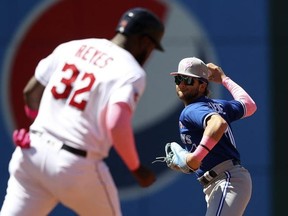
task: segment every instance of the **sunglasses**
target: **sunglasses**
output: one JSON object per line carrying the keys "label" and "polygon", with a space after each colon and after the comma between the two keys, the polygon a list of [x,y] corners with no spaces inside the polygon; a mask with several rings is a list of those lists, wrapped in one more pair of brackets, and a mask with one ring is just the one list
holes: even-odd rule
{"label": "sunglasses", "polygon": [[205,79],[192,77],[180,75],[176,75],[178,76],[174,76],[175,82],[178,85],[183,81],[185,85],[194,85],[195,78],[196,80],[197,78],[200,83],[201,84],[205,82],[206,83],[208,82]]}
{"label": "sunglasses", "polygon": [[193,85],[194,83],[194,79],[193,77],[178,75],[173,77],[175,78],[175,82],[178,86],[181,82],[184,82],[185,85]]}

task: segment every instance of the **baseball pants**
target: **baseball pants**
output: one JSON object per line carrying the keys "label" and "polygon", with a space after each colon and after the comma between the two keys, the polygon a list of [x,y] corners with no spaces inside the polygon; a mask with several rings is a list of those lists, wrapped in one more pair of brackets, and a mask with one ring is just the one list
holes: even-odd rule
{"label": "baseball pants", "polygon": [[27,149],[16,148],[9,164],[9,169],[10,177],[8,183],[7,193],[0,213],[1,216],[46,216],[59,202],[69,208],[79,215],[84,216],[100,215],[111,216],[121,216],[120,202],[118,196],[118,192],[108,168],[102,160],[96,160],[75,155],[61,148],[61,142],[51,142],[45,137],[30,133],[31,144],[31,148]]}
{"label": "baseball pants", "polygon": [[251,197],[252,189],[252,182],[250,174],[247,169],[240,165],[233,165],[230,159],[229,161],[225,161],[215,167],[216,172],[220,174],[212,180],[209,184],[205,185],[203,191],[205,194],[205,198],[207,205],[207,210],[205,216],[242,216]]}

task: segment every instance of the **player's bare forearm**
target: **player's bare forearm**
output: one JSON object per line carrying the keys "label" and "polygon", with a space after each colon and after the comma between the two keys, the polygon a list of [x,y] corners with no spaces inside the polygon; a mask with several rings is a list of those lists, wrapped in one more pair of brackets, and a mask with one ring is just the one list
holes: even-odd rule
{"label": "player's bare forearm", "polygon": [[33,76],[29,81],[25,87],[23,91],[23,95],[25,103],[30,109],[34,110],[38,110],[39,108],[40,103],[45,87],[41,83],[37,81],[37,79]]}

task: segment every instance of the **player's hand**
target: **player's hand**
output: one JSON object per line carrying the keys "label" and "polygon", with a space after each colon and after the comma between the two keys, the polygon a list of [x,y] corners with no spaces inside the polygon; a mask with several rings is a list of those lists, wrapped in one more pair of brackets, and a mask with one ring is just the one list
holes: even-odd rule
{"label": "player's hand", "polygon": [[14,130],[12,138],[13,138],[13,141],[15,145],[20,147],[23,148],[29,148],[30,146],[30,140],[29,131],[28,131],[24,128],[18,130]]}
{"label": "player's hand", "polygon": [[224,80],[226,76],[224,72],[221,67],[218,66],[212,63],[208,63],[207,66],[209,70],[211,73],[212,74],[208,77],[209,81],[221,84],[223,80]]}
{"label": "player's hand", "polygon": [[154,173],[145,167],[141,165],[140,166],[137,170],[131,171],[133,176],[134,176],[138,183],[141,187],[147,187],[154,183],[156,181],[156,177]]}

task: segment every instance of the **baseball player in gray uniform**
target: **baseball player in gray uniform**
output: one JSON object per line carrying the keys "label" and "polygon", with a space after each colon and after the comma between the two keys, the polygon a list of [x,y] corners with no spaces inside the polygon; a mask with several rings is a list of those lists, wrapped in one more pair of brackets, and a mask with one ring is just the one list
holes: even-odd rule
{"label": "baseball player in gray uniform", "polygon": [[[242,216],[251,197],[252,183],[249,171],[243,167],[232,131],[231,122],[251,116],[257,109],[256,104],[246,91],[225,74],[220,67],[212,63],[205,64],[202,60],[194,57],[189,57],[181,60],[178,66],[178,71],[171,73],[175,80],[177,97],[184,103],[184,108],[181,113],[179,119],[179,130],[182,143],[181,145],[175,142],[169,143],[165,145],[166,155],[163,159],[171,169],[183,172],[189,174],[193,172],[203,187],[203,190],[207,204],[206,216]],[[208,87],[209,82],[214,82],[223,85],[233,96],[233,100],[213,99],[208,97],[209,92]]]}
{"label": "baseball player in gray uniform", "polygon": [[142,66],[155,48],[163,52],[161,41],[164,31],[164,25],[155,14],[145,8],[132,8],[123,14],[116,29],[116,35],[110,40],[102,38],[92,38],[72,41],[61,44],[48,56],[40,61],[33,76],[24,88],[25,109],[27,116],[34,120],[27,133],[23,130],[16,130],[13,135],[15,142],[17,146],[12,156],[9,166],[10,177],[8,182],[7,193],[1,211],[1,216],[46,216],[59,202],[79,215],[84,216],[118,216],[122,214],[117,190],[108,168],[103,159],[107,157],[110,150],[113,146],[140,185],[146,187],[152,184],[156,179],[154,173],[141,164],[135,144],[131,120],[137,104],[145,89],[146,74]]}

